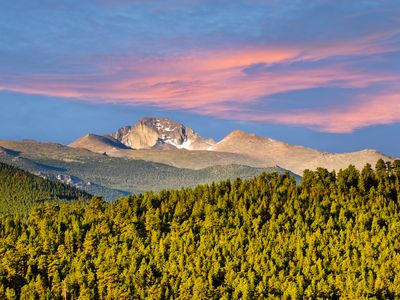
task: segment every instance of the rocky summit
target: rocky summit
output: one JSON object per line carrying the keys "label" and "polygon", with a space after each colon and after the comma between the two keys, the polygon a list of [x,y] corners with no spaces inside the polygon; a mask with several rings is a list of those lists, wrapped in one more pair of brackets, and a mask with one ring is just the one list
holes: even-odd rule
{"label": "rocky summit", "polygon": [[167,119],[159,118],[143,118],[138,121],[134,127],[128,126],[119,129],[111,135],[112,137],[128,147],[135,149],[163,148],[165,145],[174,147],[178,149],[199,150],[206,150],[216,143],[211,139],[204,139],[192,129],[181,124]]}

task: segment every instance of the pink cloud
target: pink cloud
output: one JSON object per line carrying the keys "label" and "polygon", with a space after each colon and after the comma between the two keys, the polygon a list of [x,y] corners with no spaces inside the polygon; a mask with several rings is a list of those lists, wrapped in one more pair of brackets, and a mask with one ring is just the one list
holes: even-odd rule
{"label": "pink cloud", "polygon": [[224,107],[214,106],[213,110],[203,112],[212,115],[212,111],[216,111],[224,118],[247,121],[264,122],[302,126],[312,128],[316,128],[322,131],[334,133],[350,133],[357,129],[373,125],[383,125],[396,122],[400,122],[400,91],[394,91],[391,93],[387,93],[372,95],[361,95],[356,100],[345,107],[323,111],[301,110],[295,110],[288,112],[269,113],[267,112],[262,114],[243,112],[234,109],[228,110]]}
{"label": "pink cloud", "polygon": [[178,56],[149,58],[130,57],[88,58],[84,61],[98,71],[91,73],[69,74],[4,74],[0,74],[0,89],[24,93],[73,98],[90,101],[155,105],[166,108],[191,110],[200,113],[229,118],[305,126],[331,132],[349,132],[355,129],[374,124],[384,124],[399,121],[396,115],[400,115],[398,93],[360,96],[345,107],[340,107],[327,112],[303,111],[275,113],[261,112],[245,113],[240,110],[248,104],[254,104],[260,98],[266,99],[274,94],[326,86],[345,88],[363,88],[377,83],[397,84],[400,78],[400,74],[364,72],[350,69],[344,65],[316,66],[298,70],[287,68],[283,71],[273,72],[267,69],[252,75],[246,74],[242,69],[256,64],[275,65],[288,65],[294,62],[306,60],[316,60],[328,57],[346,55],[370,55],[393,51],[393,48],[380,46],[379,40],[387,39],[392,33],[361,38],[350,43],[326,45],[310,45],[306,47],[246,47],[193,52]]}

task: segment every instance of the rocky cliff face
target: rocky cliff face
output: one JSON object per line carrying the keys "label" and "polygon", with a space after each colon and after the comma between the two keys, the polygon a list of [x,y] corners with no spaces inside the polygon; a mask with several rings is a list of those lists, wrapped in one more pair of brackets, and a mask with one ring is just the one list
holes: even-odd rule
{"label": "rocky cliff face", "polygon": [[212,146],[215,142],[210,139],[204,139],[190,128],[186,127],[182,124],[167,119],[159,118],[144,118],[139,120],[134,127],[129,126],[121,128],[111,135],[115,139],[127,146],[134,149],[162,148],[163,145],[170,145],[179,149],[198,150],[205,150]]}

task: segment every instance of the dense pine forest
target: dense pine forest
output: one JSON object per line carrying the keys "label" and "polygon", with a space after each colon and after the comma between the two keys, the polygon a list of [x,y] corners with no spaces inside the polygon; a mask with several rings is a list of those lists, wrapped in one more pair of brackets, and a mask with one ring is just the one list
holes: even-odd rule
{"label": "dense pine forest", "polygon": [[0,162],[0,213],[26,213],[34,206],[41,203],[60,200],[66,201],[71,200],[89,200],[91,196],[87,193],[65,184],[58,181],[51,181],[24,171],[20,169]]}
{"label": "dense pine forest", "polygon": [[5,215],[0,216],[0,299],[261,299],[275,298],[294,299],[310,298],[353,299],[371,298],[382,299],[400,298],[400,160],[389,163],[379,161],[374,169],[368,164],[360,172],[352,166],[335,174],[324,169],[305,172],[300,186],[291,175],[263,174],[253,179],[228,181],[194,188],[133,195],[108,204],[96,196],[87,204],[81,202],[45,204],[34,207],[28,217]]}

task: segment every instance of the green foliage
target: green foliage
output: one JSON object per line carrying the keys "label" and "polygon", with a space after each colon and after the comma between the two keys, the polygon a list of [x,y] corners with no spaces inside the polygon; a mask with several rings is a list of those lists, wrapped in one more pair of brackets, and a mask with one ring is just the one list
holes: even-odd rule
{"label": "green foliage", "polygon": [[51,181],[29,173],[14,167],[4,164],[0,162],[0,213],[8,213],[27,212],[35,205],[45,202],[59,200],[78,200],[76,199],[88,200],[90,195],[75,188],[57,181]]}
{"label": "green foliage", "polygon": [[393,164],[379,165],[375,171],[368,165],[360,172],[352,166],[335,174],[324,169],[305,172],[301,185],[297,185],[295,179],[289,175],[264,174],[250,180],[224,181],[218,184],[198,186],[192,189],[164,190],[156,194],[148,193],[122,198],[113,203],[107,203],[97,197],[88,202],[45,204],[34,208],[28,217],[0,216],[0,299],[7,299],[176,299],[259,299],[270,298],[301,299],[306,298],[359,299],[368,298],[383,299],[400,298],[400,252],[399,161]]}

